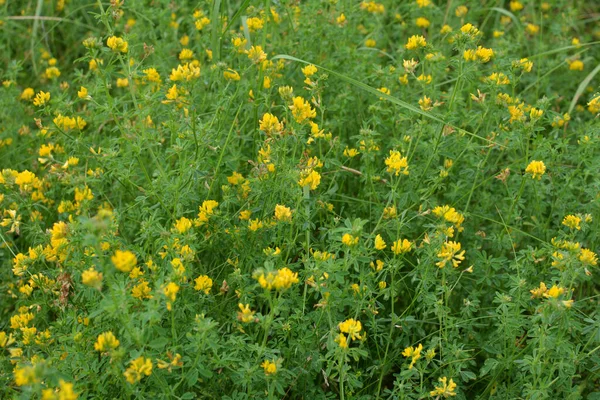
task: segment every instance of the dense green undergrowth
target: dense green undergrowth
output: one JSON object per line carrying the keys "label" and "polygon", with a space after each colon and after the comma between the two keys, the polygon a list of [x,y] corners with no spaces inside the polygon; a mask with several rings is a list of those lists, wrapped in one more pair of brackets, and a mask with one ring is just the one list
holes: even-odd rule
{"label": "dense green undergrowth", "polygon": [[22,399],[256,399],[260,398],[423,399],[600,399],[600,326],[597,254],[600,244],[599,7],[588,1],[347,1],[282,1],[50,0],[27,1],[0,0],[0,121],[0,397]]}

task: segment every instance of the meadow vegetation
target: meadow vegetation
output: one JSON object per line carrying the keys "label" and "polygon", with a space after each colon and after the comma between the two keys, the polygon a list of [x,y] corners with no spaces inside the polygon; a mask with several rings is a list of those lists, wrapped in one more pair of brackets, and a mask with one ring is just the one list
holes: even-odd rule
{"label": "meadow vegetation", "polygon": [[58,400],[89,399],[549,399],[600,399],[600,332],[598,251],[600,247],[600,4],[575,0],[305,0],[176,0],[0,0],[0,398]]}

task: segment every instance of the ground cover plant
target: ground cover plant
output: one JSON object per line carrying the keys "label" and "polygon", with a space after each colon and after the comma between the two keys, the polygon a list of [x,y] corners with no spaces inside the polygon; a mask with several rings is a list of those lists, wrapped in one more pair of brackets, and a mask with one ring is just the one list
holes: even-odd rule
{"label": "ground cover plant", "polygon": [[600,5],[584,1],[424,0],[330,1],[0,0],[0,213],[0,398],[30,399],[351,399],[595,399],[600,398],[600,329],[598,267],[600,208]]}

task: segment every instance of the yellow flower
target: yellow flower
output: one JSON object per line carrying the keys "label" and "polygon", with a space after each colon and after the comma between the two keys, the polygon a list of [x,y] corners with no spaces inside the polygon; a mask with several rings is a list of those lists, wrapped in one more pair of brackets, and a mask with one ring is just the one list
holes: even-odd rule
{"label": "yellow flower", "polygon": [[452,32],[452,27],[446,24],[445,25],[444,24],[440,30],[440,34],[444,35]]}
{"label": "yellow flower", "polygon": [[457,385],[451,378],[447,383],[447,377],[443,377],[439,378],[439,382],[441,382],[441,385],[435,386],[435,390],[430,392],[430,396],[442,396],[445,398],[456,396],[455,390]]}
{"label": "yellow flower", "polygon": [[547,287],[544,282],[540,282],[539,288],[537,288],[530,290],[531,295],[532,293],[532,298],[540,298],[546,295],[547,291],[548,291]]}
{"label": "yellow flower", "polygon": [[342,348],[348,348],[348,344],[346,336],[342,333],[339,333],[337,337],[333,340]]}
{"label": "yellow flower", "polygon": [[581,230],[580,224],[582,219],[579,216],[575,215],[568,215],[566,216],[565,216],[562,222],[562,224],[570,228],[571,229]]}
{"label": "yellow flower", "polygon": [[300,175],[300,179],[298,182],[299,186],[303,187],[308,186],[311,190],[315,190],[319,186],[321,179],[321,175],[316,171],[312,169],[308,169],[302,171]]}
{"label": "yellow flower", "polygon": [[73,390],[73,384],[65,381],[61,379],[59,382],[59,389],[55,390],[50,388],[42,390],[42,400],[76,400],[79,396]]}
{"label": "yellow flower", "polygon": [[464,25],[460,29],[462,33],[469,36],[474,37],[480,34],[480,32],[476,27],[469,23],[468,23]]}
{"label": "yellow flower", "polygon": [[214,210],[218,207],[219,203],[213,200],[205,200],[199,208],[199,212],[197,220],[195,222],[195,226],[201,226],[209,221],[210,216],[214,215]]}
{"label": "yellow flower", "polygon": [[177,68],[172,69],[169,79],[172,81],[189,81],[200,77],[200,66],[196,65],[192,62],[193,63],[187,63],[183,65],[178,65]]}
{"label": "yellow flower", "polygon": [[155,68],[149,68],[142,71],[145,75],[144,79],[147,81],[156,83],[160,84],[162,80],[161,79],[160,75],[158,72]]}
{"label": "yellow flower", "polygon": [[18,386],[30,385],[31,384],[40,381],[36,374],[35,367],[33,366],[25,366],[23,367],[16,367],[13,372],[15,384]]}
{"label": "yellow flower", "polygon": [[390,150],[389,156],[385,160],[385,165],[387,165],[387,172],[394,173],[397,177],[400,172],[405,175],[409,175],[407,158],[402,156],[400,152],[395,150]]}
{"label": "yellow flower", "polygon": [[546,173],[546,168],[545,164],[541,161],[535,161],[535,160],[530,162],[525,171],[527,173],[531,173],[532,175],[532,179],[536,179],[540,180],[542,176]]}
{"label": "yellow flower", "polygon": [[271,136],[274,134],[280,134],[283,130],[283,123],[279,121],[277,117],[269,113],[265,113],[262,118],[259,122],[259,127],[267,136]]}
{"label": "yellow flower", "polygon": [[272,375],[276,373],[277,371],[277,367],[275,363],[267,360],[265,360],[261,365],[261,366],[264,370],[265,375]]}
{"label": "yellow flower", "polygon": [[342,236],[342,243],[347,246],[353,246],[359,243],[359,238],[358,236],[354,236],[348,233],[347,233]]}
{"label": "yellow flower", "polygon": [[234,81],[239,81],[241,78],[238,72],[234,70],[230,69],[228,69],[223,72],[224,79]]}
{"label": "yellow flower", "polygon": [[267,55],[263,50],[261,46],[252,46],[248,52],[248,58],[255,64],[259,64],[265,60],[267,59]]}
{"label": "yellow flower", "polygon": [[516,0],[512,0],[514,1],[510,1],[509,5],[510,9],[512,12],[516,12],[520,11],[524,8],[523,4],[520,1]]}
{"label": "yellow flower", "polygon": [[555,285],[553,285],[548,291],[543,294],[544,297],[549,298],[557,298],[564,293],[565,289],[559,286]]}
{"label": "yellow flower", "polygon": [[409,358],[407,357],[412,357],[411,364],[410,362],[409,369],[412,369],[417,360],[421,358],[421,352],[423,348],[422,344],[420,344],[416,347],[411,346],[406,348],[405,348],[402,354],[404,357]]}
{"label": "yellow flower", "polygon": [[130,362],[130,365],[124,374],[125,378],[130,384],[134,384],[139,381],[145,376],[150,376],[152,372],[152,367],[153,367],[151,359],[142,356]]}
{"label": "yellow flower", "polygon": [[588,111],[592,113],[592,114],[596,114],[600,113],[600,96],[596,96],[587,104],[588,106]]}
{"label": "yellow flower", "polygon": [[317,67],[311,64],[310,64],[305,67],[301,69],[302,73],[306,76],[304,77],[309,77],[313,75],[318,71]]}
{"label": "yellow flower", "polygon": [[508,77],[503,73],[497,73],[495,72],[493,73],[487,77],[487,81],[496,85],[506,85],[510,84],[510,81]]}
{"label": "yellow flower", "polygon": [[0,348],[4,348],[14,343],[16,341],[15,340],[12,333],[8,335],[7,336],[6,332],[0,331]]}
{"label": "yellow flower", "polygon": [[250,231],[256,231],[262,228],[263,228],[264,224],[258,219],[253,219],[255,220],[250,220],[249,223],[248,227]]}
{"label": "yellow flower", "polygon": [[398,239],[393,243],[392,250],[396,255],[402,254],[410,251],[412,247],[413,243],[409,241],[406,239],[401,239],[403,240]]}
{"label": "yellow flower", "polygon": [[580,60],[576,60],[570,61],[572,60],[567,60],[567,61],[569,65],[569,69],[575,71],[583,71],[584,67],[584,63]]}
{"label": "yellow flower", "polygon": [[461,213],[457,212],[455,208],[447,205],[439,206],[435,207],[432,211],[434,215],[438,217],[442,217],[448,222],[453,223],[460,232],[464,229],[461,226],[464,221],[464,217]]}
{"label": "yellow flower", "polygon": [[582,248],[581,248],[579,257],[578,257],[580,261],[584,264],[592,266],[596,266],[598,262],[598,258],[596,254],[592,251],[588,249]]}
{"label": "yellow flower", "polygon": [[202,291],[206,294],[208,295],[213,285],[213,282],[211,278],[205,275],[202,275],[195,279],[195,284],[194,289],[198,291]]}
{"label": "yellow flower", "polygon": [[21,100],[25,100],[27,101],[32,99],[35,94],[35,92],[33,88],[27,88],[22,91],[20,98]]}
{"label": "yellow flower", "polygon": [[346,333],[351,340],[362,339],[360,332],[362,328],[361,322],[353,319],[349,319],[345,321],[338,324],[338,327],[342,333]]}
{"label": "yellow flower", "polygon": [[112,36],[107,39],[107,46],[112,50],[115,52],[127,53],[128,51],[128,43],[121,38],[116,36]]}
{"label": "yellow flower", "polygon": [[419,48],[425,47],[427,45],[426,41],[424,37],[419,35],[412,35],[408,40],[405,46],[406,49],[411,50],[415,50]]}
{"label": "yellow flower", "polygon": [[290,208],[282,205],[277,204],[275,208],[275,219],[278,221],[291,221],[292,217],[292,212]]}
{"label": "yellow flower", "polygon": [[240,210],[239,219],[242,220],[249,220],[251,216],[252,212],[251,210],[242,210],[241,212]]}
{"label": "yellow flower", "polygon": [[527,58],[523,58],[518,61],[514,61],[512,64],[514,68],[519,68],[523,70],[525,72],[531,72],[533,66],[533,62],[529,61]]}
{"label": "yellow flower", "polygon": [[117,85],[117,87],[121,88],[128,87],[129,85],[129,80],[126,78],[118,78],[116,83]]}
{"label": "yellow flower", "polygon": [[264,24],[264,23],[263,19],[256,17],[251,17],[246,20],[248,28],[250,32],[255,32],[263,28]]}
{"label": "yellow flower", "polygon": [[289,107],[297,123],[302,123],[307,119],[311,119],[316,117],[316,110],[312,108],[308,102],[303,98],[299,96],[293,98],[293,104]]}
{"label": "yellow flower", "polygon": [[119,346],[120,342],[119,342],[111,331],[103,333],[99,335],[96,342],[94,346],[95,351],[103,352],[115,349]]}
{"label": "yellow flower", "polygon": [[422,111],[429,111],[433,108],[432,101],[428,96],[424,96],[423,98],[419,99],[418,103]]}
{"label": "yellow flower", "polygon": [[172,304],[176,299],[177,294],[180,288],[177,284],[173,282],[170,282],[164,287],[163,292],[167,299],[167,310],[171,311],[172,309]]}
{"label": "yellow flower", "polygon": [[465,258],[464,255],[465,251],[463,249],[461,252],[461,244],[458,242],[449,241],[443,243],[439,253],[436,256],[442,259],[438,262],[436,264],[439,268],[443,268],[447,262],[451,262],[454,268],[457,268],[460,264]]}
{"label": "yellow flower", "polygon": [[123,272],[129,272],[135,267],[137,263],[137,259],[134,253],[130,251],[126,251],[116,250],[115,254],[111,258],[113,265],[119,270]]}
{"label": "yellow flower", "polygon": [[103,274],[97,271],[92,267],[82,273],[82,283],[87,286],[95,288],[99,290],[101,289],[102,285]]}
{"label": "yellow flower", "polygon": [[176,221],[174,225],[174,228],[181,234],[182,234],[188,231],[192,226],[192,221],[186,217],[182,217]]}
{"label": "yellow flower", "polygon": [[390,207],[385,207],[383,213],[383,218],[386,219],[392,219],[397,217],[397,208],[394,206],[388,206]]}
{"label": "yellow flower", "polygon": [[345,147],[343,154],[345,157],[352,158],[358,155],[359,153],[359,151],[357,149],[353,148],[348,148],[346,145],[346,149]]}
{"label": "yellow flower", "polygon": [[254,319],[254,312],[250,309],[249,304],[244,305],[241,303],[239,303],[238,306],[240,310],[238,313],[237,318],[240,321],[244,323],[248,323],[253,321]]}
{"label": "yellow flower", "polygon": [[386,244],[383,238],[378,234],[375,238],[374,245],[376,250],[382,250],[386,248]]}
{"label": "yellow flower", "polygon": [[88,94],[88,89],[82,86],[81,85],[79,92],[78,90],[77,94],[80,99],[84,99],[87,98]]}
{"label": "yellow flower", "polygon": [[53,79],[58,78],[61,74],[60,70],[58,68],[54,67],[50,67],[45,70],[45,76],[49,79]]}
{"label": "yellow flower", "polygon": [[192,50],[185,48],[184,50],[183,48],[179,54],[179,60],[190,60],[194,58],[194,54]]}
{"label": "yellow flower", "polygon": [[464,17],[468,12],[468,8],[466,6],[462,5],[461,5],[457,7],[455,11],[455,15],[460,18]]}
{"label": "yellow flower", "polygon": [[266,276],[264,273],[257,274],[255,277],[262,288],[269,290],[274,288],[279,291],[283,290],[288,289],[294,284],[299,282],[298,277],[298,273],[293,273],[289,268],[285,267],[274,272],[268,272]]}
{"label": "yellow flower", "polygon": [[153,297],[151,294],[151,289],[149,286],[148,282],[145,280],[141,280],[141,282],[132,288],[132,295],[133,297],[141,300],[146,299],[152,299]]}
{"label": "yellow flower", "polygon": [[428,28],[430,25],[430,21],[427,19],[423,17],[418,17],[415,22],[416,26],[420,28]]}
{"label": "yellow flower", "polygon": [[41,91],[37,93],[33,101],[34,105],[39,107],[45,104],[50,101],[51,96],[49,92],[45,92]]}

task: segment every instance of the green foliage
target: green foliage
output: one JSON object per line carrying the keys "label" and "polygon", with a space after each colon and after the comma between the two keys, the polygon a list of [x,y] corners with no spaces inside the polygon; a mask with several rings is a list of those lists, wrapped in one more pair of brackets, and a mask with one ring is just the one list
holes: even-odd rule
{"label": "green foliage", "polygon": [[21,399],[194,398],[252,399],[257,398],[509,399],[598,398],[600,333],[597,252],[600,245],[600,123],[598,6],[592,2],[552,0],[546,2],[425,0],[369,2],[333,1],[214,1],[116,0],[109,2],[73,0],[22,2],[0,0],[1,49],[0,128],[0,397]]}

